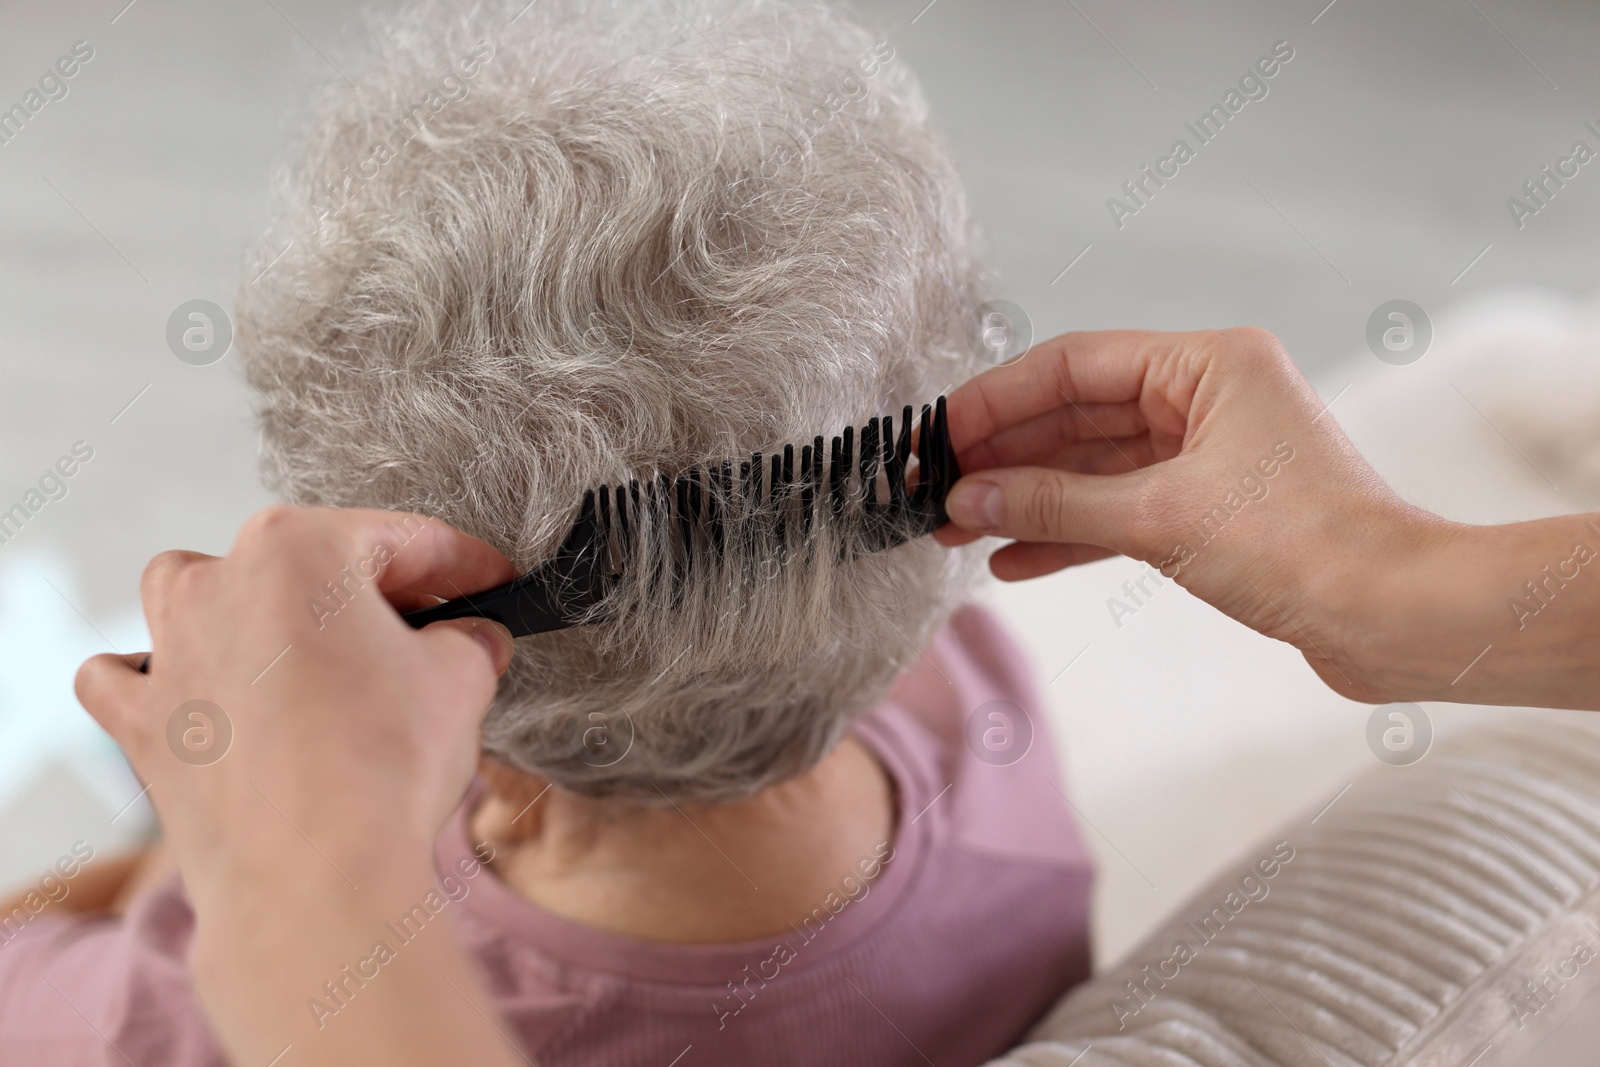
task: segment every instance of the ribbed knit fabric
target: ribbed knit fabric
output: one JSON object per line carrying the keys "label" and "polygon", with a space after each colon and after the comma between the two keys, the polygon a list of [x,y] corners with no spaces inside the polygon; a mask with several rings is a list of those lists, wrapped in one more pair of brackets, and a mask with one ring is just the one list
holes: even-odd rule
{"label": "ribbed knit fabric", "polygon": [[1077,989],[1033,1032],[1032,1042],[991,1067],[1400,1067],[1468,1067],[1519,1063],[1600,985],[1600,717],[1506,714],[1505,721],[1444,738],[1417,765],[1372,770],[1327,808],[1289,823],[1194,897],[1125,961]]}

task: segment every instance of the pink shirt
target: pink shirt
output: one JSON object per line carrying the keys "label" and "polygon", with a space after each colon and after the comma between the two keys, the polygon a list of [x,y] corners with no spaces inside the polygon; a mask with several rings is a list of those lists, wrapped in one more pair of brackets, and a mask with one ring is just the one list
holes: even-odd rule
{"label": "pink shirt", "polygon": [[[1072,985],[1088,977],[1090,861],[1062,796],[1044,709],[1021,657],[990,614],[970,605],[957,612],[875,710],[854,727],[897,782],[899,810],[897,836],[837,879],[839,888],[789,933],[741,943],[683,946],[634,940],[576,924],[527,902],[473,862],[466,819],[479,787],[442,833],[437,850],[439,870],[452,874],[441,907],[481,964],[502,1016],[540,1067],[872,1064],[876,1067],[975,1066],[1006,1051]],[[126,917],[76,921],[43,912],[0,948],[0,1063],[209,1067],[226,1063],[195,998],[185,960],[194,918],[177,880],[138,899]],[[324,996],[323,1026],[338,1026],[339,1001]]]}

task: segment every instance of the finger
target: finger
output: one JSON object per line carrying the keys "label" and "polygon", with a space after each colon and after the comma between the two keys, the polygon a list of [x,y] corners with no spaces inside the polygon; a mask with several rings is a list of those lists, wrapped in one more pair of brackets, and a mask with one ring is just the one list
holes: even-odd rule
{"label": "finger", "polygon": [[480,619],[461,619],[433,625],[416,632],[416,640],[436,665],[439,677],[445,679],[453,698],[451,705],[469,709],[479,718],[486,712],[496,692],[498,678],[511,660],[512,642],[509,632],[498,624]]}
{"label": "finger", "polygon": [[509,630],[500,623],[481,618],[461,618],[434,623],[424,628],[421,632],[426,633],[441,628],[455,630],[478,640],[489,653],[496,677],[502,676],[510,665],[514,651],[514,640]]}
{"label": "finger", "polygon": [[[1158,460],[1149,439],[1125,439],[1121,441],[1086,442],[1071,447],[1055,455],[1047,465],[1063,470],[1084,474],[1107,475],[1126,473]],[[965,529],[948,521],[933,532],[933,540],[951,549],[971,543],[986,535]],[[1006,463],[970,467],[968,455],[959,460],[962,471],[970,474],[996,466],[1036,465],[1038,461]]]}
{"label": "finger", "polygon": [[356,590],[371,582],[385,595],[410,606],[422,606],[431,597],[451,599],[501,585],[515,577],[513,565],[495,548],[439,520],[417,514],[368,509],[272,508],[253,516],[239,536],[238,551],[257,553],[280,564],[287,559],[298,560],[299,577]]}
{"label": "finger", "polygon": [[1075,566],[1116,556],[1117,552],[1096,546],[1079,544],[1050,544],[1017,542],[999,549],[990,558],[991,572],[1000,580],[1010,582],[1028,580]]}
{"label": "finger", "polygon": [[[1047,456],[1087,443],[1098,443],[1110,439],[1133,438],[1146,433],[1150,427],[1136,402],[1110,404],[1064,401],[1045,413],[1008,427],[975,443],[960,455],[983,459],[992,451],[1002,451],[1012,456]],[[1015,458],[1009,461],[991,465],[1018,465]]]}
{"label": "finger", "polygon": [[967,530],[953,523],[948,522],[932,533],[933,539],[938,543],[949,548],[961,547],[981,539],[985,535]]}
{"label": "finger", "polygon": [[1002,430],[1072,403],[1123,404],[1138,401],[1142,396],[1146,371],[1153,359],[1165,359],[1181,345],[1184,335],[1143,331],[1111,331],[1065,334],[1033,346],[1021,359],[987,372],[962,385],[948,397],[947,406],[952,445],[959,453]]}
{"label": "finger", "polygon": [[94,656],[81,665],[74,679],[74,691],[81,705],[115,739],[122,742],[128,716],[137,705],[138,698],[149,684],[149,679],[138,672],[137,666],[143,655],[120,655],[107,653]]}
{"label": "finger", "polygon": [[[516,577],[516,570],[503,554],[488,543],[460,531],[439,520],[413,515],[402,516],[410,523],[395,522],[393,516],[378,512],[366,514],[384,516],[384,523],[400,541],[393,546],[393,559],[384,567],[378,582],[383,593],[416,599],[419,594],[448,600],[502,585]],[[421,528],[415,527],[415,520],[423,520]]]}
{"label": "finger", "polygon": [[[415,590],[386,590],[384,596],[394,609],[402,614],[437,605],[448,599],[455,599],[455,596],[444,598]],[[463,596],[480,590],[463,590]]]}
{"label": "finger", "polygon": [[180,574],[188,568],[216,560],[214,556],[186,550],[172,549],[158,554],[147,563],[140,580],[140,597],[148,627],[154,637],[160,627],[170,600],[170,590]]}
{"label": "finger", "polygon": [[1017,427],[1006,431],[958,456],[961,472],[969,474],[1001,467],[1040,466],[1086,474],[1122,474],[1168,458],[1181,450],[1181,439],[1150,436],[1096,439],[1066,444],[1052,444],[1044,433],[1032,438],[1028,435],[1010,436],[1024,427]]}
{"label": "finger", "polygon": [[999,469],[966,476],[953,487],[944,504],[952,522],[968,530],[1028,542],[1095,545],[1134,556],[1158,531],[1141,528],[1144,503],[1155,484],[1147,471],[1105,477],[1030,467]]}

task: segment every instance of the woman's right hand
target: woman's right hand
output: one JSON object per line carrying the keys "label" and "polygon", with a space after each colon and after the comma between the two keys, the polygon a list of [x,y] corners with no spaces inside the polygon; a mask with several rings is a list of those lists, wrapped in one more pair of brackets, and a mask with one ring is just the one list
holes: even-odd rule
{"label": "woman's right hand", "polygon": [[[1003,580],[1023,580],[1117,553],[1140,560],[1240,622],[1299,648],[1318,675],[1336,691],[1363,702],[1423,699],[1600,707],[1600,676],[1558,650],[1562,629],[1593,634],[1600,626],[1600,599],[1574,595],[1550,604],[1541,618],[1560,617],[1529,639],[1506,603],[1549,559],[1566,558],[1585,527],[1584,516],[1499,527],[1473,527],[1449,522],[1402,501],[1357,452],[1276,339],[1264,330],[1238,329],[1187,333],[1131,331],[1065,334],[962,386],[948,399],[951,436],[965,474],[946,500],[952,523],[935,536],[949,546],[990,534],[1013,540],[993,555],[990,568]],[[1555,682],[1527,678],[1532,662],[1560,676]],[[1586,585],[1600,591],[1600,563]],[[1588,538],[1600,549],[1600,523]]]}

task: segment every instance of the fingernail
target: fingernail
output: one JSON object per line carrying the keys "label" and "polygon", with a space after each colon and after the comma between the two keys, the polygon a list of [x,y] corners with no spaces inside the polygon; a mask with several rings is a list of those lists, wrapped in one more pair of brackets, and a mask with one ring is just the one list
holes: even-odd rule
{"label": "fingernail", "polygon": [[991,481],[970,478],[961,481],[951,490],[946,499],[946,510],[951,520],[957,525],[972,531],[986,531],[994,529],[1000,525],[1002,492],[999,486]]}
{"label": "fingernail", "polygon": [[494,664],[497,675],[504,673],[510,664],[514,649],[513,640],[507,630],[499,624],[486,619],[479,619],[472,622],[471,634],[482,643],[488,651]]}

